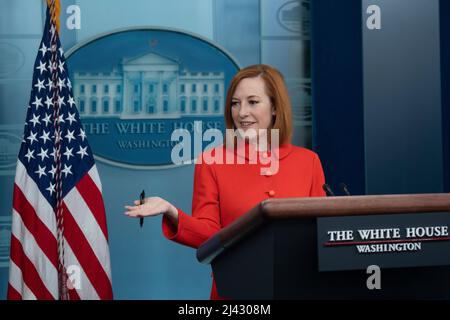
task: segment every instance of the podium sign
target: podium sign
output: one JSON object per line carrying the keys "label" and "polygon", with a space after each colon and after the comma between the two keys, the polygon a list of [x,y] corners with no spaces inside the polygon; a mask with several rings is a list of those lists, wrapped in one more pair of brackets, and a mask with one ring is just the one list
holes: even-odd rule
{"label": "podium sign", "polygon": [[327,217],[317,219],[318,257],[319,271],[336,271],[365,269],[372,264],[383,268],[417,267],[450,265],[450,236],[449,232],[450,222],[450,213],[446,212],[438,213],[425,213],[365,216]]}

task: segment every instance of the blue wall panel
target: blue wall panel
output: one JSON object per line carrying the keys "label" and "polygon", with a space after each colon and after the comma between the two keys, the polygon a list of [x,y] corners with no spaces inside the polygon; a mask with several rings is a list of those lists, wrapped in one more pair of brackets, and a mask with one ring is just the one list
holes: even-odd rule
{"label": "blue wall panel", "polygon": [[353,194],[365,194],[365,186],[363,100],[362,81],[362,41],[361,18],[361,0],[338,1],[328,0],[312,1],[312,68],[313,108],[313,146],[321,158],[327,181],[338,194],[338,183],[345,182],[350,190]]}
{"label": "blue wall panel", "polygon": [[440,24],[441,72],[441,90],[442,112],[442,130],[443,152],[444,192],[450,192],[450,1],[441,0],[439,3],[440,9]]}
{"label": "blue wall panel", "polygon": [[[443,189],[440,79],[439,18],[439,0],[399,0],[395,1],[383,0],[363,0],[363,51],[365,147],[366,175],[366,190],[368,194],[387,194],[441,192]],[[365,12],[369,5],[377,5],[381,11],[381,29],[369,30],[366,26],[365,20],[370,17]]]}

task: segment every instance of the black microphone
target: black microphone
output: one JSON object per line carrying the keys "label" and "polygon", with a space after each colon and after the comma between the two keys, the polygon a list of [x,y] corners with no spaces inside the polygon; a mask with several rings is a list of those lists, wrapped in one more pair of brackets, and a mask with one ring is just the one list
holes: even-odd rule
{"label": "black microphone", "polygon": [[339,187],[340,185],[340,187],[344,192],[347,196],[351,196],[351,195],[345,183],[341,182],[343,183],[340,183]]}
{"label": "black microphone", "polygon": [[335,196],[335,195],[328,184],[324,183],[326,184],[323,184],[322,189],[326,192],[327,196]]}

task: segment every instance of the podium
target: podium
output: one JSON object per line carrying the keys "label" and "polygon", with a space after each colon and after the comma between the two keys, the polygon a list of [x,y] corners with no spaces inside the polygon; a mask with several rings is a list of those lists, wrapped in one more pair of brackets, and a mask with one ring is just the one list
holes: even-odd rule
{"label": "podium", "polygon": [[[319,251],[323,243],[318,243],[318,221],[332,217],[350,219],[361,217],[370,217],[381,223],[388,217],[403,218],[418,214],[425,221],[424,225],[434,225],[427,222],[436,215],[450,223],[450,194],[414,194],[408,195],[351,196],[341,197],[269,199],[262,202],[228,226],[222,229],[199,247],[197,251],[197,258],[202,263],[211,264],[219,295],[233,299],[444,299],[450,297],[450,263],[436,263],[439,265],[428,265],[432,259],[424,258],[425,252],[386,252],[387,259],[408,259],[409,267],[398,267],[381,268],[381,289],[368,290],[367,280],[370,276],[366,270],[367,266],[351,270],[319,271]],[[432,239],[427,244],[431,255],[443,258],[450,253],[435,246],[450,245],[450,236]],[[368,258],[377,262],[377,255],[366,255],[362,257],[355,252],[355,259]],[[340,262],[338,257],[335,262]],[[401,240],[389,240],[393,242]]]}

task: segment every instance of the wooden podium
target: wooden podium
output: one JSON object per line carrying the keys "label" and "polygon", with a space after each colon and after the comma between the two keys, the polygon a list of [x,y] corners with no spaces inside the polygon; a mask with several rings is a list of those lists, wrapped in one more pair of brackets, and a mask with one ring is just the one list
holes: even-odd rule
{"label": "wooden podium", "polygon": [[[265,200],[231,224],[214,235],[197,250],[197,258],[202,263],[211,264],[219,295],[234,299],[421,299],[441,299],[450,297],[450,265],[424,266],[417,260],[417,266],[381,269],[381,282],[382,286],[380,290],[368,290],[366,283],[368,276],[365,269],[319,272],[317,229],[317,217],[380,216],[422,213],[431,216],[436,213],[446,216],[445,212],[450,212],[450,194],[417,194],[409,195],[352,196],[344,197],[274,199]],[[439,253],[443,255],[450,255],[450,251]]]}

